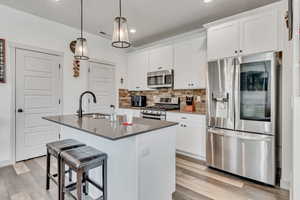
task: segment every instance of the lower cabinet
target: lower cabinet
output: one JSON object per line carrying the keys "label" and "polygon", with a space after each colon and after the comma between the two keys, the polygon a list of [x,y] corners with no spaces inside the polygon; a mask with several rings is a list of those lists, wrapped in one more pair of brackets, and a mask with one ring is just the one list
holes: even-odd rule
{"label": "lower cabinet", "polygon": [[178,153],[179,153],[199,159],[204,160],[206,160],[206,116],[204,115],[185,114],[179,113],[168,113],[167,116],[167,120],[169,121],[178,122],[179,124],[177,128],[176,148]]}
{"label": "lower cabinet", "polygon": [[[177,153],[192,157],[198,159],[202,160],[206,160],[206,115],[188,114],[168,112],[167,115],[167,121],[175,122],[179,123],[176,130],[177,132],[176,137],[176,147]],[[116,113],[120,115],[125,115],[131,112],[134,117],[140,117],[140,110],[136,109],[127,109],[119,108]]]}

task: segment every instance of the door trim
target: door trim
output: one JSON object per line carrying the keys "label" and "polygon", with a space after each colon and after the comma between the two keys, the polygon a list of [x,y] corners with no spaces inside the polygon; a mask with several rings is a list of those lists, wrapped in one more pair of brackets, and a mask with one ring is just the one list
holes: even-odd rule
{"label": "door trim", "polygon": [[[118,106],[118,101],[117,101],[119,97],[118,96],[119,94],[117,84],[116,64],[116,63],[106,60],[101,60],[93,58],[90,58],[87,63],[88,69],[88,73],[86,73],[86,89],[89,90],[90,86],[89,80],[90,82],[90,76],[89,72],[91,64],[92,63],[100,64],[105,65],[106,65],[107,68],[112,68],[114,71],[114,76],[115,80],[114,84],[115,88],[114,89],[116,93],[114,101],[117,108]],[[90,110],[90,108],[88,105],[88,110]]]}
{"label": "door trim", "polygon": [[41,53],[52,55],[60,57],[61,62],[60,60],[59,80],[59,96],[61,100],[61,104],[59,108],[59,111],[61,115],[63,111],[63,71],[64,57],[64,53],[47,49],[32,46],[28,45],[19,44],[19,43],[10,42],[8,43],[9,51],[9,58],[10,68],[8,74],[8,78],[12,79],[11,80],[10,82],[11,86],[11,98],[10,119],[11,123],[10,124],[10,144],[11,142],[10,151],[10,163],[15,165],[16,161],[16,50],[18,49]]}

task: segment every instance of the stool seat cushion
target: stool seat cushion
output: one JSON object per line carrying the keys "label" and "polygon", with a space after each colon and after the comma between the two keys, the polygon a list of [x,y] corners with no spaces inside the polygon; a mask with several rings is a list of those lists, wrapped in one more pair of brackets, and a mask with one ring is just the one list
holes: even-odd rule
{"label": "stool seat cushion", "polygon": [[53,142],[46,144],[48,150],[53,154],[57,156],[58,155],[63,151],[79,147],[84,146],[85,146],[85,144],[73,139],[64,139],[66,140],[62,140]]}
{"label": "stool seat cushion", "polygon": [[91,165],[96,162],[102,161],[106,159],[107,159],[107,154],[100,151],[92,147],[88,146],[85,146],[81,147],[64,151],[61,154],[61,158],[69,164],[76,168],[81,168],[86,166]]}

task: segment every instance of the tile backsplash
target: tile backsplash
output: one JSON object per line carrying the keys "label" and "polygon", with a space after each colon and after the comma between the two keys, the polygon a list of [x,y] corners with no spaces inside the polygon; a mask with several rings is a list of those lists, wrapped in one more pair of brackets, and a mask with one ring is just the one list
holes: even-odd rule
{"label": "tile backsplash", "polygon": [[125,89],[119,89],[119,107],[126,108],[131,106],[131,96],[140,95],[146,96],[147,98],[147,106],[153,106],[154,104],[154,99],[156,96],[163,97],[178,97],[180,98],[180,102],[185,102],[186,96],[194,96],[194,99],[198,98],[199,100],[200,98],[200,102],[198,102],[197,111],[202,113],[206,113],[206,89],[183,90],[163,89],[144,91],[129,91]]}

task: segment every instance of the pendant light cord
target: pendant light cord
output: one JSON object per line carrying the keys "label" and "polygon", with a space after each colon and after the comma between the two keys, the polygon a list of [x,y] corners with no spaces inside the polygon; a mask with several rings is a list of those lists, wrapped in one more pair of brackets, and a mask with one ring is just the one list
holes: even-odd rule
{"label": "pendant light cord", "polygon": [[81,38],[83,38],[83,0],[81,0]]}
{"label": "pendant light cord", "polygon": [[122,8],[121,0],[119,0],[119,6],[120,18],[122,17],[122,11],[121,6]]}
{"label": "pendant light cord", "polygon": [[121,41],[121,27],[122,13],[121,4],[121,0],[119,0],[119,8],[120,16],[118,24],[118,27],[119,31],[118,29],[119,34],[118,32],[119,41]]}

